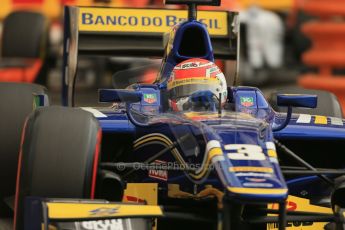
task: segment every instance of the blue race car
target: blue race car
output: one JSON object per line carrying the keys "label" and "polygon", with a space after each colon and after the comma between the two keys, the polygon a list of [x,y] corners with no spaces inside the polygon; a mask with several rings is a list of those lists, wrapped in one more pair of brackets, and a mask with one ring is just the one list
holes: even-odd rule
{"label": "blue race car", "polygon": [[[179,10],[94,8],[84,7],[66,7],[65,18],[63,97],[66,107],[49,106],[45,90],[37,85],[0,84],[1,106],[7,132],[2,137],[9,143],[19,144],[21,129],[22,135],[20,148],[7,144],[1,148],[1,179],[9,185],[0,190],[5,218],[11,216],[10,206],[14,211],[15,229],[100,229],[174,229],[178,228],[221,229],[281,229],[297,227],[305,229],[344,229],[343,219],[344,165],[341,154],[345,136],[344,122],[341,118],[316,115],[292,113],[292,107],[317,108],[317,96],[302,94],[277,94],[277,105],[287,107],[287,112],[279,113],[274,111],[258,88],[231,85],[214,61],[215,57],[238,61],[238,35],[237,13],[217,11],[211,12],[197,11],[197,4],[219,5],[221,1],[181,0],[166,0],[167,4],[188,4],[188,13]],[[112,106],[97,108],[73,108],[78,55],[92,55],[157,56],[165,51],[160,72],[154,84],[131,84],[125,89],[99,89],[99,100]],[[166,28],[173,26],[166,40],[162,35]],[[34,106],[34,111],[24,120]],[[164,48],[160,45],[164,39]]]}

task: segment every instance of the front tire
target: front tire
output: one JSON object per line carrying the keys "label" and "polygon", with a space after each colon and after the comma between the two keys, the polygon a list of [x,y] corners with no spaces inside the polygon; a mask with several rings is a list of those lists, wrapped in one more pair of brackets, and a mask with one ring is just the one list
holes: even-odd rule
{"label": "front tire", "polygon": [[40,108],[35,111],[29,118],[24,129],[24,134],[19,159],[15,212],[15,229],[22,230],[24,225],[24,213],[26,212],[24,204],[25,197],[32,196],[47,198],[93,198],[95,191],[96,175],[99,158],[101,131],[97,120],[90,113],[80,109],[51,106],[53,107]]}

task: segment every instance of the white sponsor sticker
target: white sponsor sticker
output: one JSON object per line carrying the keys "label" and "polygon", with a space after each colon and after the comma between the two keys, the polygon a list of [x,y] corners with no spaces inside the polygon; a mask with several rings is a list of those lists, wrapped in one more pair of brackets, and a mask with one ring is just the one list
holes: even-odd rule
{"label": "white sponsor sticker", "polygon": [[254,160],[258,161],[265,160],[266,158],[261,147],[261,146],[246,144],[230,144],[224,146],[225,150],[227,150],[232,151],[226,155],[233,160]]}
{"label": "white sponsor sticker", "polygon": [[271,163],[275,163],[278,164],[279,163],[277,158],[273,157],[270,157],[269,159]]}
{"label": "white sponsor sticker", "polygon": [[93,114],[94,117],[98,118],[102,118],[107,117],[107,116],[98,110],[90,107],[81,107],[81,109],[82,109]]}
{"label": "white sponsor sticker", "polygon": [[266,142],[266,148],[272,150],[276,151],[276,148],[274,143],[272,142]]}
{"label": "white sponsor sticker", "polygon": [[272,174],[264,173],[260,173],[246,172],[242,172],[240,173],[236,173],[236,176],[239,177],[249,176],[254,177],[260,177],[271,178],[272,176]]}
{"label": "white sponsor sticker", "polygon": [[306,124],[311,122],[311,120],[312,116],[308,114],[300,114],[298,119],[297,119],[296,123],[301,123]]}
{"label": "white sponsor sticker", "polygon": [[257,187],[272,188],[273,186],[273,185],[269,183],[243,183],[243,186],[248,187]]}
{"label": "white sponsor sticker", "polygon": [[87,221],[81,222],[80,226],[81,224],[82,229],[89,230],[122,230],[124,229],[123,224],[123,220],[121,219],[110,219],[112,220],[107,220],[91,221]]}
{"label": "white sponsor sticker", "polygon": [[[167,170],[155,169],[150,169],[149,172],[149,177],[154,178],[160,180],[167,181],[168,179],[168,172]],[[155,160],[154,163],[159,164],[166,165],[167,162],[163,161]]]}
{"label": "white sponsor sticker", "polygon": [[215,164],[217,162],[224,161],[225,160],[224,156],[216,156],[212,158],[212,163]]}
{"label": "white sponsor sticker", "polygon": [[333,125],[337,125],[342,126],[343,124],[343,122],[341,118],[331,117],[330,118],[332,126]]}

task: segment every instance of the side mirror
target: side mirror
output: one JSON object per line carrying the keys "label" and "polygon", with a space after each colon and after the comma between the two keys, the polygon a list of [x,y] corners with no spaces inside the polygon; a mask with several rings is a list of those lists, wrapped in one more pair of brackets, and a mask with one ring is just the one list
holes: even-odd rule
{"label": "side mirror", "polygon": [[116,89],[100,89],[99,92],[99,101],[102,102],[119,102],[132,103],[139,102],[142,100],[142,96],[143,96],[141,92],[132,90]]}
{"label": "side mirror", "polygon": [[278,94],[277,97],[277,105],[279,106],[283,106],[288,107],[287,114],[285,119],[283,122],[279,122],[277,125],[276,121],[272,127],[273,131],[279,131],[285,128],[288,124],[291,118],[292,114],[292,108],[295,107],[312,108],[316,108],[317,106],[317,95],[297,94]]}
{"label": "side mirror", "polygon": [[295,107],[312,108],[316,108],[317,106],[317,95],[299,94],[278,94],[277,97],[277,104],[278,106]]}

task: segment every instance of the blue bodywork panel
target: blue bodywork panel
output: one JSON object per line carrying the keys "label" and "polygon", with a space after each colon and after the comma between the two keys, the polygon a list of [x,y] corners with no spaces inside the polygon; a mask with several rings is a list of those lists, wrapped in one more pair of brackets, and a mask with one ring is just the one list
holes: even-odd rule
{"label": "blue bodywork panel", "polygon": [[[285,181],[280,169],[273,139],[345,139],[344,125],[342,119],[301,114],[294,114],[287,127],[279,132],[272,132],[272,125],[284,119],[284,114],[277,114],[268,104],[260,90],[250,87],[236,87],[228,88],[231,100],[228,104],[230,108],[223,109],[222,113],[212,112],[191,112],[178,113],[164,110],[161,92],[161,87],[152,85],[135,85],[134,90],[140,91],[143,96],[142,101],[123,108],[99,110],[107,116],[99,119],[102,129],[104,133],[128,133],[133,135],[133,152],[131,160],[135,162],[158,163],[194,169],[195,170],[173,170],[161,171],[139,170],[132,172],[131,177],[136,178],[135,183],[158,183],[161,188],[160,198],[169,197],[169,184],[178,184],[181,191],[192,194],[196,194],[204,190],[206,186],[211,186],[223,192],[231,199],[237,199],[248,201],[276,202],[286,199],[288,188],[293,194],[300,193],[303,183],[312,183],[314,188],[319,182],[317,177],[304,177]],[[165,149],[171,149],[163,154],[158,154]],[[135,116],[130,115],[132,110],[137,112]]]}
{"label": "blue bodywork panel", "polygon": [[[293,114],[291,120],[286,119],[286,114],[280,114],[275,112],[268,103],[259,89],[251,87],[228,87],[228,100],[219,111],[194,111],[174,112],[169,109],[167,94],[167,82],[174,67],[183,61],[193,58],[200,58],[214,62],[213,48],[206,26],[198,21],[191,19],[173,27],[166,45],[165,52],[158,77],[155,83],[151,85],[138,84],[131,87],[130,91],[122,90],[103,90],[101,96],[101,102],[115,102],[114,107],[98,109],[103,115],[98,117],[104,136],[110,135],[114,138],[124,136],[132,138],[130,147],[131,151],[123,158],[126,163],[141,163],[168,166],[164,169],[131,169],[118,173],[128,183],[157,183],[159,187],[159,199],[177,198],[176,193],[183,194],[189,198],[208,198],[206,190],[212,188],[216,190],[227,198],[252,202],[272,203],[284,201],[288,194],[288,189],[294,193],[299,193],[301,181],[318,182],[314,177],[295,178],[286,182],[281,171],[275,146],[274,139],[284,140],[293,139],[337,139],[341,140],[345,138],[344,122],[340,119],[318,116]],[[316,107],[316,97],[301,95],[290,96],[280,96],[279,101],[282,105],[291,106]],[[200,47],[193,47],[191,43],[192,34],[198,39]],[[282,127],[283,123],[285,128],[277,132],[273,132],[274,127]],[[116,158],[112,163],[118,163]]]}
{"label": "blue bodywork panel", "polygon": [[[265,201],[277,201],[284,200],[287,195],[287,188],[278,163],[270,124],[273,120],[274,113],[265,100],[261,92],[255,88],[245,87],[231,88],[229,93],[233,94],[232,110],[223,110],[221,115],[216,112],[191,112],[179,113],[161,110],[160,89],[152,86],[139,86],[133,87],[143,94],[155,95],[149,104],[143,95],[141,103],[134,103],[129,107],[111,111],[107,110],[99,110],[107,116],[99,119],[103,132],[108,133],[132,133],[134,137],[132,161],[137,162],[144,162],[148,163],[159,162],[180,167],[194,168],[196,170],[173,170],[165,172],[165,176],[155,176],[144,170],[134,171],[136,182],[151,183],[159,183],[162,188],[166,187],[170,184],[178,184],[181,190],[192,194],[203,190],[206,185],[219,189],[232,198],[247,200]],[[157,154],[165,148],[171,149],[161,155]],[[130,115],[132,110],[136,111],[136,115]],[[160,197],[168,196],[168,192]],[[178,143],[175,147],[174,143]]]}
{"label": "blue bodywork panel", "polygon": [[[344,125],[342,119],[329,117],[326,117],[327,123],[325,124],[315,124],[316,116],[312,115],[306,115],[294,114],[288,126],[284,129],[275,133],[275,137],[281,139],[313,139],[334,140],[338,139],[340,140],[345,139],[345,134]],[[299,123],[298,120],[300,116],[305,116],[310,117],[310,121],[305,123]],[[332,120],[337,120],[339,123],[332,124]]]}

